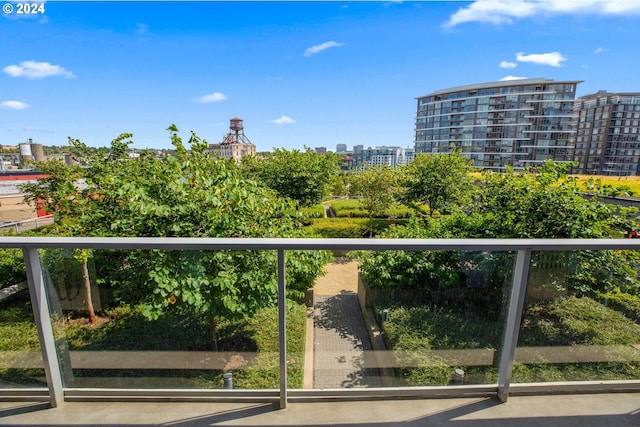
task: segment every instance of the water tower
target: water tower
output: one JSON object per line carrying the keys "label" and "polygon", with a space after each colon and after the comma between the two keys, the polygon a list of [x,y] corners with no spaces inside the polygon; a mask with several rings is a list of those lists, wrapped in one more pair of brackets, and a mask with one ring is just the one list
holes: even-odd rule
{"label": "water tower", "polygon": [[234,158],[238,163],[244,156],[256,154],[256,148],[254,144],[252,144],[244,134],[243,120],[239,118],[235,117],[230,120],[230,132],[224,137],[220,143],[209,145],[209,152],[224,159],[229,159]]}
{"label": "water tower", "polygon": [[243,120],[239,118],[235,117],[235,118],[230,119],[230,132],[226,135],[221,143],[224,144],[232,144],[236,143],[247,144],[252,144],[244,134]]}

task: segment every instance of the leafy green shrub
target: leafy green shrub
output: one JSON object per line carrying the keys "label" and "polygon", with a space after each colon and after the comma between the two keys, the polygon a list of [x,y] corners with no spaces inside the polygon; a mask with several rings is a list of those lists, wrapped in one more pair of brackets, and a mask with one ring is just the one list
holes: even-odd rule
{"label": "leafy green shrub", "polygon": [[313,286],[316,278],[325,274],[324,266],[333,259],[331,252],[327,251],[287,251],[286,256],[286,269],[288,297],[300,301],[305,296],[305,291]]}
{"label": "leafy green shrub", "polygon": [[[441,349],[497,348],[501,338],[501,328],[495,322],[491,322],[472,313],[430,305],[419,306],[391,307],[388,319],[383,325],[383,334],[388,348],[399,353],[398,362],[401,367],[405,361],[409,366],[399,368],[398,373],[407,385],[445,385],[450,384],[455,367],[447,365],[443,359],[431,351]],[[466,377],[477,383],[491,383],[495,374],[493,366],[466,372]]]}
{"label": "leafy green shrub", "polygon": [[0,307],[0,351],[35,351],[39,350],[39,342],[30,302],[26,301],[9,305],[4,302]]}
{"label": "leafy green shrub", "polygon": [[626,316],[636,321],[636,322],[640,321],[640,296],[619,292],[615,293],[601,294],[599,296],[600,301],[612,308],[621,312]]}
{"label": "leafy green shrub", "polygon": [[[213,349],[209,333],[209,326],[205,320],[186,313],[165,313],[156,320],[149,320],[142,313],[143,307],[122,306],[106,311],[111,320],[99,326],[67,321],[56,323],[56,334],[65,336],[71,350],[96,351],[133,351],[137,350],[170,351],[209,351]],[[234,387],[239,388],[277,388],[279,383],[278,347],[278,311],[276,307],[259,309],[254,317],[236,320],[218,319],[217,332],[220,351],[249,351],[259,353],[250,368],[233,370]],[[0,308],[0,351],[37,351],[39,347],[37,331],[32,318],[30,303],[26,302]],[[305,306],[291,303],[287,309],[288,385],[300,389],[303,382],[304,356],[307,313]],[[192,379],[204,387],[223,387],[222,371],[204,371],[188,370],[180,372],[179,376]],[[177,372],[170,370],[128,370],[120,373],[125,376],[175,376]],[[74,370],[74,376],[114,376],[115,370]],[[0,374],[5,381],[14,377],[16,382],[25,383],[33,380],[27,375],[18,375],[0,368]]]}
{"label": "leafy green shrub", "polygon": [[[461,283],[459,253],[458,251],[377,251],[373,252],[360,252],[361,260],[360,271],[371,287],[412,288],[421,289],[426,291],[451,287]],[[385,238],[426,238],[433,237],[432,231],[417,222],[412,222],[406,226],[392,226],[380,235]]]}
{"label": "leafy green shrub", "polygon": [[20,249],[12,248],[0,249],[0,288],[2,288],[22,282],[26,280],[26,271],[22,252]]}
{"label": "leafy green shrub", "polygon": [[547,302],[537,303],[527,308],[527,315],[520,334],[519,345],[540,346],[567,345],[611,345],[632,344],[640,342],[640,326],[627,318],[622,314],[588,297],[566,297]]}

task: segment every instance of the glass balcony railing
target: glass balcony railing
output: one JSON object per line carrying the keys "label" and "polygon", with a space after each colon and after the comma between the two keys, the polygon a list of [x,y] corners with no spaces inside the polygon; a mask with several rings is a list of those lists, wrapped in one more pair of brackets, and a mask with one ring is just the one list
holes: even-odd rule
{"label": "glass balcony railing", "polygon": [[[504,402],[510,393],[524,393],[556,391],[640,390],[640,326],[637,316],[611,287],[621,290],[638,266],[617,262],[640,250],[640,241],[633,239],[585,240],[252,239],[124,238],[62,238],[2,237],[0,248],[20,248],[24,254],[30,292],[0,302],[0,328],[6,331],[0,344],[0,399],[44,392],[53,405],[65,399],[211,399],[275,402],[284,408],[289,400],[302,399],[419,396],[497,395]],[[371,254],[416,254],[416,266],[428,259],[435,274],[418,276],[409,288],[397,286],[398,278],[384,278],[358,273],[358,262],[351,258],[337,258],[329,275],[317,281],[312,294],[288,288],[287,252],[320,250],[367,251]],[[197,271],[209,271],[222,261],[261,274],[260,291],[242,285],[244,277],[213,277],[219,289],[238,285],[237,290],[211,297],[200,305],[194,289],[211,285],[197,280]],[[185,278],[179,288],[167,289],[149,282],[162,274]],[[93,324],[87,322],[88,299],[99,316]],[[77,249],[91,250],[86,265],[78,262]],[[180,301],[189,301],[189,311]]]}

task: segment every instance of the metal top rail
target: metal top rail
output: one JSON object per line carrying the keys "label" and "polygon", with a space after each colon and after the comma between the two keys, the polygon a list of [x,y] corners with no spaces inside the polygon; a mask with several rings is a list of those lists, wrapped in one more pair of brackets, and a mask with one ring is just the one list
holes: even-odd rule
{"label": "metal top rail", "polygon": [[546,251],[585,250],[640,250],[640,239],[378,239],[336,238],[332,239],[318,238],[189,238],[167,237],[0,237],[0,248],[20,248],[24,249],[55,248],[117,249],[204,250],[412,250],[416,251],[427,250],[509,251],[523,250]]}

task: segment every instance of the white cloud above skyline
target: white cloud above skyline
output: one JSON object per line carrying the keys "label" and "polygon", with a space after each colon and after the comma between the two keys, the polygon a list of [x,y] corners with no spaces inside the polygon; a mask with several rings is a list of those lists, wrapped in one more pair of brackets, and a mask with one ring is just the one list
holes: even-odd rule
{"label": "white cloud above skyline", "polygon": [[529,77],[522,77],[509,75],[500,79],[500,81],[504,81],[519,80],[526,79]]}
{"label": "white cloud above skyline", "polygon": [[513,24],[515,19],[521,19],[539,15],[560,15],[564,14],[597,15],[619,15],[640,14],[640,0],[520,0],[516,1],[510,0],[476,0],[471,4],[458,10],[450,16],[444,26],[449,28],[463,23],[474,22],[488,23],[496,25],[505,24]]}
{"label": "white cloud above skyline", "polygon": [[30,107],[30,105],[26,103],[19,101],[12,100],[8,100],[0,103],[0,108],[4,109],[13,110],[22,110]]}
{"label": "white cloud above skyline", "polygon": [[518,64],[514,62],[502,61],[499,65],[501,68],[510,69],[516,68]]}
{"label": "white cloud above skyline", "polygon": [[555,51],[555,52],[544,53],[540,54],[525,54],[522,52],[518,52],[516,55],[516,61],[521,62],[538,64],[539,65],[546,65],[554,67],[560,67],[563,65],[562,62],[568,59],[559,52]]}
{"label": "white cloud above skyline", "polygon": [[41,79],[53,76],[63,76],[66,78],[74,77],[73,73],[58,65],[53,65],[47,62],[39,62],[28,60],[30,61],[23,61],[18,65],[10,65],[4,68],[3,72],[13,77],[23,77],[29,79]]}
{"label": "white cloud above skyline", "polygon": [[271,121],[271,123],[278,125],[290,124],[295,123],[295,120],[287,116],[284,116],[284,115],[279,118]]}
{"label": "white cloud above skyline", "polygon": [[144,23],[137,23],[136,26],[136,30],[137,34],[142,35],[148,35],[149,33],[149,25],[148,25]]}
{"label": "white cloud above skyline", "polygon": [[315,54],[330,48],[337,47],[345,46],[345,44],[334,41],[330,41],[317,45],[313,46],[307,49],[306,50],[304,54],[305,57],[309,57]]}
{"label": "white cloud above skyline", "polygon": [[215,93],[208,94],[201,97],[192,99],[194,101],[202,103],[214,103],[223,101],[227,99],[226,95],[220,92],[213,92]]}
{"label": "white cloud above skyline", "polygon": [[593,51],[595,52],[593,53],[600,54],[598,53],[603,53],[608,51],[609,50],[603,47],[599,47]]}

